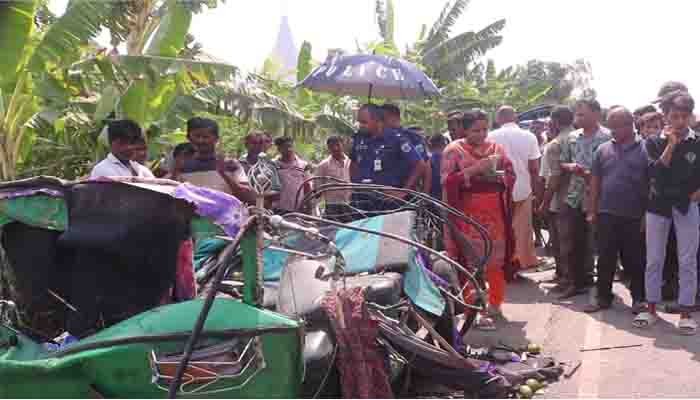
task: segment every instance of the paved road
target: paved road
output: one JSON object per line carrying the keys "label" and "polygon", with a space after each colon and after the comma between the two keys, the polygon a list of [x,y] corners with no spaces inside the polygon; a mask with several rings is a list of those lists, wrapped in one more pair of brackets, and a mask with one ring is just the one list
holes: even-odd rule
{"label": "paved road", "polygon": [[[700,335],[692,337],[681,336],[675,330],[678,315],[661,314],[662,319],[653,327],[648,330],[639,330],[632,326],[631,300],[625,286],[615,283],[616,300],[612,309],[588,315],[581,311],[588,302],[588,296],[583,295],[566,302],[557,302],[555,294],[548,294],[548,285],[540,282],[552,277],[552,272],[526,274],[528,281],[509,285],[504,312],[507,322],[499,324],[499,331],[487,333],[472,330],[467,336],[467,343],[474,345],[495,345],[501,340],[510,345],[519,346],[532,342],[542,344],[545,353],[563,361],[575,363],[581,359],[582,365],[570,379],[563,379],[550,387],[544,397],[549,398],[595,397],[616,398],[649,397],[700,397]],[[641,344],[641,348],[634,348],[580,353],[580,348]]]}

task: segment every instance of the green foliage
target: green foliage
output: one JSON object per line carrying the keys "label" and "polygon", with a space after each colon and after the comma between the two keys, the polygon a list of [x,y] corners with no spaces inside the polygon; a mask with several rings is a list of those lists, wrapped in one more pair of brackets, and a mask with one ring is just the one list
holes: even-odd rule
{"label": "green foliage", "polygon": [[296,72],[297,82],[301,82],[305,78],[308,76],[312,69],[312,47],[310,42],[304,41],[299,52],[297,70]]}
{"label": "green foliage", "polygon": [[469,0],[461,0],[447,1],[440,15],[428,31],[426,25],[421,26],[418,41],[409,47],[402,56],[394,44],[394,32],[395,20],[393,2],[377,0],[376,5],[377,22],[381,40],[367,44],[362,51],[368,53],[400,57],[417,64],[440,86],[444,86],[449,82],[466,76],[477,60],[487,52],[499,45],[503,41],[500,33],[505,26],[505,20],[499,20],[476,32],[469,31],[450,37],[452,29],[467,7]]}
{"label": "green foliage", "polygon": [[18,1],[16,2],[0,2],[0,49],[2,49],[2,55],[0,58],[0,88],[7,90],[15,85],[13,85],[26,57],[25,50],[29,44],[34,26],[34,19],[33,17],[38,6],[38,1]]}
{"label": "green foliage", "polygon": [[393,0],[376,0],[375,12],[381,39],[382,37],[382,46],[393,51],[398,51],[394,40],[395,22],[395,16]]}
{"label": "green foliage", "polygon": [[[244,150],[241,138],[252,129],[265,129],[275,136],[284,135],[295,137],[296,149],[308,160],[319,161],[325,153],[325,138],[331,134],[353,134],[354,109],[363,100],[308,91],[276,78],[280,72],[275,60],[267,60],[260,74],[242,74],[232,65],[197,60],[201,48],[188,33],[192,15],[203,8],[216,6],[217,0],[72,0],[66,14],[58,18],[47,13],[41,1],[0,2],[0,46],[11,56],[0,61],[0,180],[44,173],[73,179],[85,175],[93,163],[105,155],[106,149],[99,139],[107,119],[129,117],[139,121],[148,133],[151,155],[158,156],[185,140],[184,122],[196,114],[217,120],[221,129],[220,151],[238,157]],[[424,70],[442,87],[441,98],[401,102],[405,126],[420,125],[430,133],[445,131],[445,114],[453,110],[480,107],[490,111],[505,103],[522,110],[544,102],[561,101],[579,92],[591,93],[591,66],[581,60],[569,65],[532,61],[526,65],[498,70],[492,61],[481,63],[478,58],[499,44],[505,21],[497,21],[478,31],[452,35],[452,29],[467,7],[469,0],[450,0],[439,17],[430,27],[422,24],[418,41],[401,54],[395,44],[395,3],[391,0],[378,0],[375,7],[380,39],[364,45],[361,51],[405,58]],[[111,32],[113,46],[126,43],[128,55],[118,55],[96,47],[91,41],[104,27]],[[297,82],[307,76],[313,67],[310,42],[302,42],[296,72]]]}
{"label": "green foliage", "polygon": [[92,0],[71,0],[64,14],[51,24],[34,52],[29,66],[35,71],[50,68],[67,66],[80,59],[82,52],[89,40],[94,39],[100,32],[103,27],[103,22],[111,13],[116,2],[102,0],[98,1]]}
{"label": "green foliage", "polygon": [[164,57],[177,57],[179,53],[185,46],[185,42],[192,18],[192,11],[183,2],[176,0],[168,0],[167,5],[167,12],[160,22],[149,47],[145,54]]}

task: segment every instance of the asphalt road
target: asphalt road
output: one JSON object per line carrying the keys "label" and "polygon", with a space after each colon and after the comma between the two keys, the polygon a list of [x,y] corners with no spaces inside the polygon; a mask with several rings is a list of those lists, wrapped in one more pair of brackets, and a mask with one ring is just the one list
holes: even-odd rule
{"label": "asphalt road", "polygon": [[[467,343],[475,346],[496,345],[500,341],[513,346],[521,346],[531,342],[542,344],[545,354],[573,364],[582,361],[581,368],[569,379],[563,378],[548,388],[543,398],[578,398],[687,397],[700,397],[700,335],[689,337],[678,334],[675,325],[678,319],[678,315],[662,314],[656,325],[644,331],[632,326],[631,299],[627,290],[622,284],[616,283],[614,290],[617,297],[611,309],[592,314],[586,314],[581,311],[590,299],[584,295],[559,303],[554,294],[548,294],[549,285],[541,282],[551,278],[553,271],[545,272],[525,274],[528,280],[509,285],[504,310],[506,321],[498,322],[499,330],[495,332],[470,331],[466,338]],[[639,344],[643,347],[585,352],[579,352],[583,348],[593,348]]]}

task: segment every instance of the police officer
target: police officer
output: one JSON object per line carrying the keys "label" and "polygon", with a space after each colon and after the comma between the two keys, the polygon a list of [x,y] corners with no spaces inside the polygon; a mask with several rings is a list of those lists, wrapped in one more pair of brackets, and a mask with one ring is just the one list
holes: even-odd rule
{"label": "police officer", "polygon": [[[385,122],[385,126],[400,133],[408,139],[414,147],[421,158],[423,162],[419,163],[421,186],[422,191],[428,193],[430,189],[432,177],[431,175],[430,158],[424,138],[419,132],[418,129],[412,128],[407,129],[402,127],[400,110],[396,105],[387,103],[382,106]],[[416,186],[406,188],[416,190]],[[403,171],[409,173],[408,168]]]}
{"label": "police officer", "polygon": [[[406,188],[414,187],[422,171],[421,165],[424,161],[409,140],[398,131],[386,128],[382,110],[378,105],[369,104],[361,107],[358,113],[359,132],[353,137],[353,144],[350,156],[351,164],[350,169],[352,182]],[[385,196],[381,198],[364,193],[354,193],[352,201],[355,207],[365,211],[383,211],[398,207],[396,203],[388,200]]]}

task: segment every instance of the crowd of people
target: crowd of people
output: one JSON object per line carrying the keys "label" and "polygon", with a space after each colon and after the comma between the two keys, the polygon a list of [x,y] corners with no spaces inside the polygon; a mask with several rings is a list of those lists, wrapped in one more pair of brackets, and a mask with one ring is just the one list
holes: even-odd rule
{"label": "crowd of people", "polygon": [[[582,295],[595,286],[596,296],[585,312],[595,312],[609,308],[613,302],[613,281],[621,265],[630,284],[634,327],[644,328],[656,323],[664,285],[672,275],[678,277],[679,332],[693,335],[698,327],[691,314],[698,291],[698,248],[700,240],[700,159],[700,140],[696,137],[693,99],[683,84],[671,81],[660,88],[658,106],[646,105],[633,112],[619,105],[604,110],[596,100],[581,99],[571,106],[554,105],[547,119],[535,119],[526,127],[520,126],[515,108],[505,105],[498,109],[492,122],[488,114],[479,110],[458,110],[447,115],[448,132],[428,135],[419,127],[403,127],[399,106],[364,104],[357,112],[358,130],[349,144],[341,135],[327,138],[327,157],[315,166],[300,157],[291,137],[273,137],[265,131],[252,131],[243,139],[247,152],[238,159],[227,158],[216,152],[220,129],[214,120],[194,117],[187,122],[187,142],[176,146],[167,168],[152,172],[143,165],[148,152],[139,125],[129,120],[112,121],[107,129],[111,153],[93,169],[90,177],[113,176],[161,177],[227,192],[251,205],[257,198],[246,173],[255,165],[264,162],[270,183],[264,196],[265,206],[281,214],[296,210],[299,194],[309,193],[313,185],[335,181],[388,186],[427,193],[470,216],[487,229],[492,242],[492,252],[484,271],[488,289],[488,307],[477,318],[476,327],[492,331],[501,317],[507,282],[518,279],[519,271],[536,267],[543,262],[536,254],[536,245],[547,246],[555,262],[554,290],[562,299]],[[361,210],[362,216],[393,209],[408,196],[405,191],[382,197],[366,191],[335,190],[323,195],[326,216],[349,222]],[[457,244],[453,232],[445,228],[443,235],[446,254],[464,265],[471,265],[463,247]],[[456,228],[474,243],[482,243],[477,229],[456,220]],[[267,158],[274,143],[278,156]],[[677,272],[673,270],[673,252],[677,253]],[[541,233],[546,225],[547,241]]]}

